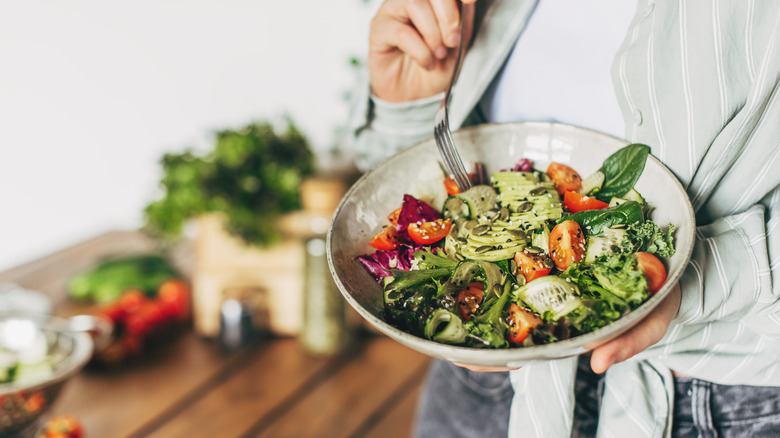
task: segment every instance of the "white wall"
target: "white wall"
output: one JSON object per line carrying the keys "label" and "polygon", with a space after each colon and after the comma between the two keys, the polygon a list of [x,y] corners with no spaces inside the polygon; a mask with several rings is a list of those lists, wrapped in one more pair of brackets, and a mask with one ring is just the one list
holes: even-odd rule
{"label": "white wall", "polygon": [[103,0],[0,0],[0,271],[109,230],[140,227],[143,207],[158,194],[159,159],[164,152],[209,146],[213,131],[242,126],[254,120],[289,113],[318,151],[333,145],[335,128],[344,124],[348,107],[341,97],[355,79],[347,61],[352,56],[364,57],[368,26],[375,7],[360,0],[189,0],[108,2]]}

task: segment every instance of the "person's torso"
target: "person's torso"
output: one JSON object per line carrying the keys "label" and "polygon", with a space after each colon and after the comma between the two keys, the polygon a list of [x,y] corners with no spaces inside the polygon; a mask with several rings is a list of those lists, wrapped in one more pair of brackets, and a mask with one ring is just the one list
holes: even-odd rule
{"label": "person's torso", "polygon": [[635,3],[622,0],[596,0],[585,2],[578,0],[543,0],[538,2],[527,25],[515,45],[501,73],[488,90],[480,103],[482,112],[489,122],[533,121],[553,121],[576,125],[623,137],[624,123],[612,83],[610,70],[631,22],[636,7]]}

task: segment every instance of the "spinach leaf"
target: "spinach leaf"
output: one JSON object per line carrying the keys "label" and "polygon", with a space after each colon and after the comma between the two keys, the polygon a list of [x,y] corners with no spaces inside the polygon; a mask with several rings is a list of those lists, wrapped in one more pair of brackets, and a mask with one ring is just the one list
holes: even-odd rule
{"label": "spinach leaf", "polygon": [[576,222],[588,233],[596,235],[601,234],[604,228],[620,224],[631,224],[644,221],[644,216],[642,207],[637,201],[627,201],[614,207],[610,207],[599,210],[589,210],[578,212],[562,218],[558,221],[559,223],[565,220],[572,220]]}
{"label": "spinach leaf", "polygon": [[605,202],[609,202],[612,197],[622,197],[633,188],[643,171],[650,150],[649,146],[643,144],[635,143],[626,146],[615,152],[605,160],[599,170],[604,173],[605,179],[601,189],[596,193],[596,197]]}

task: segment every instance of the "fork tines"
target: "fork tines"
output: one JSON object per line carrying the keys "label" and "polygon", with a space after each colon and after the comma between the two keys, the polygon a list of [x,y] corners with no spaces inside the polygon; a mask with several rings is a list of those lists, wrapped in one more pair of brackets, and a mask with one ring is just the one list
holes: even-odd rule
{"label": "fork tines", "polygon": [[472,186],[466,170],[458,153],[454,142],[451,136],[446,115],[440,122],[435,125],[434,130],[435,137],[438,148],[443,159],[445,168],[452,177],[461,191],[465,191]]}

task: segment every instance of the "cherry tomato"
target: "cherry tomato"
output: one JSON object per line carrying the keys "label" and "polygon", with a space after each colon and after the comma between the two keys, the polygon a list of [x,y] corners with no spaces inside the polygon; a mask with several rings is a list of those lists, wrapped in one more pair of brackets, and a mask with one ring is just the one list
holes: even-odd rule
{"label": "cherry tomato", "polygon": [[640,268],[647,279],[648,285],[650,292],[654,293],[661,289],[666,279],[667,275],[664,265],[656,256],[646,252],[638,252],[633,255],[636,258]]}
{"label": "cherry tomato", "polygon": [[148,299],[142,290],[135,289],[128,289],[123,292],[117,302],[117,304],[124,314],[126,316],[135,313]]}
{"label": "cherry tomato", "polygon": [[393,226],[397,224],[400,213],[403,207],[399,207],[388,215],[387,219],[389,223]]}
{"label": "cherry tomato", "polygon": [[540,253],[538,254],[534,254],[522,251],[524,252],[516,252],[514,258],[517,265],[517,274],[521,274],[525,279],[526,283],[538,278],[548,275],[551,272],[552,264],[549,260],[546,255]]}
{"label": "cherry tomato", "polygon": [[585,241],[585,237],[578,223],[570,220],[567,220],[554,227],[550,235],[549,246],[551,257],[559,270],[564,270],[572,263],[581,261],[586,251]]}
{"label": "cherry tomato", "polygon": [[568,166],[563,164],[553,162],[548,166],[547,173],[554,183],[559,194],[562,195],[567,191],[576,191],[582,187],[582,179],[578,173],[575,170]]}
{"label": "cherry tomato", "polygon": [[[448,176],[444,180],[444,185],[447,192],[449,196],[453,196],[461,193],[461,191],[457,184],[453,178]],[[468,174],[469,179],[470,179],[474,185],[476,171]]]}
{"label": "cherry tomato", "polygon": [[459,314],[464,321],[468,321],[476,312],[480,306],[484,298],[484,284],[479,282],[475,282],[468,285],[458,293],[457,300]]}
{"label": "cherry tomato", "polygon": [[398,247],[399,243],[397,237],[397,233],[396,229],[394,225],[390,225],[385,227],[382,231],[375,236],[369,241],[369,245],[378,250],[383,250],[385,251],[394,249]]}
{"label": "cherry tomato", "polygon": [[410,223],[407,230],[410,237],[417,243],[423,245],[432,244],[439,241],[447,235],[451,228],[453,222],[449,219],[446,220],[438,219],[434,221]]}
{"label": "cherry tomato", "polygon": [[509,327],[507,335],[508,340],[513,343],[522,343],[526,338],[530,330],[543,322],[540,318],[530,311],[521,307],[515,303],[511,303],[506,320]]}
{"label": "cherry tomato", "polygon": [[128,333],[137,335],[142,337],[161,325],[166,319],[166,314],[163,308],[163,304],[157,301],[146,301],[133,313],[128,315],[126,319],[125,326]]}
{"label": "cherry tomato", "polygon": [[156,300],[161,303],[162,309],[166,316],[176,319],[180,319],[185,317],[189,314],[190,298],[191,293],[188,285],[182,279],[169,279],[160,284],[158,288],[157,296]]}
{"label": "cherry tomato", "polygon": [[31,394],[25,399],[24,404],[24,408],[27,412],[31,413],[35,413],[40,411],[43,407],[46,401],[42,392],[40,391],[36,391]]}
{"label": "cherry tomato", "polygon": [[56,437],[69,438],[83,438],[83,427],[79,421],[68,415],[62,415],[53,418],[48,421],[44,428],[43,433],[39,438],[52,438]]}
{"label": "cherry tomato", "polygon": [[566,207],[570,212],[575,213],[580,211],[593,210],[597,210],[605,208],[609,206],[609,204],[592,197],[580,194],[574,191],[566,191],[564,195],[564,203]]}
{"label": "cherry tomato", "polygon": [[445,189],[449,196],[453,196],[458,194],[462,192],[460,190],[455,180],[451,177],[445,177],[444,182]]}
{"label": "cherry tomato", "polygon": [[124,311],[120,305],[116,302],[111,304],[103,306],[97,309],[96,312],[98,315],[102,315],[106,317],[115,323],[121,321],[124,317]]}

